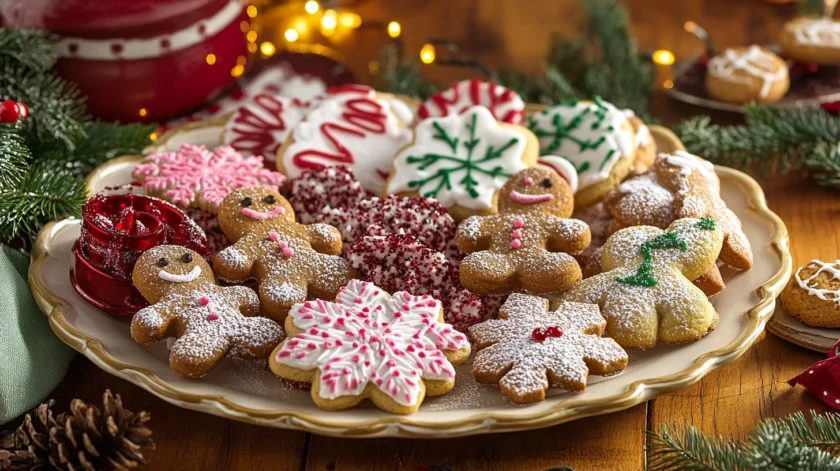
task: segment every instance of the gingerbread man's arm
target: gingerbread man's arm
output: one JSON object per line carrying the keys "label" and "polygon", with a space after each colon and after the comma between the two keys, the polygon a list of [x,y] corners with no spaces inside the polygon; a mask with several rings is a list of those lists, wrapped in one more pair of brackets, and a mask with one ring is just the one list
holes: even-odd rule
{"label": "gingerbread man's arm", "polygon": [[455,238],[458,249],[465,253],[470,253],[488,249],[492,239],[492,234],[489,229],[489,223],[495,216],[471,216],[460,223],[457,229]]}
{"label": "gingerbread man's arm", "polygon": [[231,287],[221,287],[221,288],[226,296],[232,296],[238,304],[238,307],[241,313],[246,317],[250,317],[258,315],[260,310],[260,305],[259,298],[256,292],[251,289],[244,286],[233,286]]}
{"label": "gingerbread man's arm", "polygon": [[574,255],[580,253],[588,247],[591,241],[591,233],[588,225],[582,221],[575,219],[569,219],[556,217],[552,217],[547,220],[547,228],[548,236],[546,244],[546,249],[550,252],[563,252]]}
{"label": "gingerbread man's arm", "polygon": [[252,234],[248,234],[240,239],[235,243],[219,252],[215,258],[213,265],[215,273],[222,279],[233,282],[240,282],[251,278],[252,274],[253,266],[257,258],[257,249],[258,239],[256,235]]}
{"label": "gingerbread man's arm", "polygon": [[164,300],[142,309],[135,314],[132,320],[131,327],[131,335],[137,341],[143,344],[148,344],[158,342],[175,335],[176,326],[174,324],[173,319],[176,307],[173,303]]}
{"label": "gingerbread man's arm", "polygon": [[318,252],[329,255],[336,255],[340,253],[342,248],[342,236],[338,229],[327,224],[318,223],[305,226],[311,247]]}

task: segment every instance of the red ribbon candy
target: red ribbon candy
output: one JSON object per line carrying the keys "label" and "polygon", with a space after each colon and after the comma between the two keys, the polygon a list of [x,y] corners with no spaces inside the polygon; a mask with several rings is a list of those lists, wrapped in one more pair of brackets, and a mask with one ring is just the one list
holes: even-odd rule
{"label": "red ribbon candy", "polygon": [[828,358],[817,362],[805,371],[787,382],[792,386],[800,384],[817,395],[818,398],[831,407],[836,409],[840,409],[840,340],[831,349],[828,353]]}

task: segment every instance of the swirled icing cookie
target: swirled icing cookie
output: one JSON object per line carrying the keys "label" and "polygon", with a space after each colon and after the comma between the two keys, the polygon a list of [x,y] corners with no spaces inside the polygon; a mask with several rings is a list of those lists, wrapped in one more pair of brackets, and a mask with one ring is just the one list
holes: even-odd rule
{"label": "swirled icing cookie", "polygon": [[295,305],[289,314],[285,326],[290,338],[279,345],[270,358],[270,368],[278,377],[312,383],[311,395],[317,406],[329,410],[339,410],[352,407],[367,398],[378,407],[391,413],[410,414],[417,411],[426,396],[445,394],[454,387],[455,373],[453,366],[467,360],[471,347],[465,336],[443,322],[441,303],[430,296],[414,296],[402,290],[392,296],[374,284],[352,279],[338,294],[334,303],[318,300]]}
{"label": "swirled icing cookie", "polygon": [[607,323],[600,314],[598,305],[577,303],[561,303],[555,311],[548,311],[548,301],[540,297],[521,294],[511,294],[501,309],[499,319],[489,320],[470,328],[469,335],[476,345],[477,352],[473,365],[473,373],[478,383],[498,383],[504,396],[518,405],[542,401],[548,388],[555,387],[574,392],[585,391],[588,374],[607,375],[621,372],[628,364],[628,355],[613,339],[601,338]]}
{"label": "swirled icing cookie", "polygon": [[814,327],[829,328],[840,328],[840,260],[825,262],[818,260],[812,260],[809,264],[797,270],[781,295],[782,306],[786,312],[806,324]]}
{"label": "swirled icing cookie", "polygon": [[816,18],[800,17],[787,22],[784,26],[779,38],[785,56],[789,57],[799,62],[827,65],[840,65],[840,23],[830,18]]}
{"label": "swirled icing cookie", "polygon": [[497,121],[512,124],[518,124],[523,120],[525,105],[522,99],[517,93],[494,82],[484,82],[473,78],[456,83],[448,89],[429,97],[418,109],[418,116],[421,120],[426,118],[448,116],[462,113],[476,105],[487,108]]}
{"label": "swirled icing cookie", "polygon": [[778,101],[787,93],[790,84],[788,66],[784,60],[770,51],[754,45],[744,48],[727,49],[719,55],[712,58],[707,64],[706,87],[709,95],[719,100],[731,103],[740,104],[754,101],[764,103],[772,103]]}
{"label": "swirled icing cookie", "polygon": [[578,174],[578,190],[575,196],[575,202],[581,206],[589,206],[598,202],[628,174],[635,160],[637,149],[634,129],[623,112],[596,97],[593,102],[583,101],[572,101],[555,106],[529,116],[528,127],[539,139],[540,155],[556,155],[566,158],[574,167]]}
{"label": "swirled icing cookie", "polygon": [[518,126],[497,122],[487,108],[475,106],[460,114],[422,120],[416,127],[414,142],[401,150],[394,159],[392,172],[385,189],[385,194],[418,195],[437,199],[457,221],[476,214],[492,214],[496,212],[498,192],[512,174],[536,164],[538,147],[536,139],[530,131]]}
{"label": "swirled icing cookie", "polygon": [[405,127],[410,123],[410,111],[403,103],[376,95],[373,89],[361,86],[346,86],[339,89],[331,89],[329,94],[321,104],[307,115],[294,129],[278,152],[277,168],[291,178],[298,177],[304,169],[318,169],[326,166],[347,165],[351,167],[365,189],[376,194],[380,193],[390,170],[393,157],[396,152],[411,141],[411,130]]}
{"label": "swirled icing cookie", "polygon": [[226,356],[245,359],[265,359],[284,336],[281,327],[270,319],[257,317],[260,306],[256,293],[245,287],[218,287],[209,265],[198,253],[180,246],[164,245],[151,248],[139,258],[132,274],[133,283],[151,305],[137,312],[131,322],[131,335],[137,341],[144,344],[159,342],[173,337],[177,338],[170,350],[170,367],[174,372],[187,377],[197,378],[209,373]]}

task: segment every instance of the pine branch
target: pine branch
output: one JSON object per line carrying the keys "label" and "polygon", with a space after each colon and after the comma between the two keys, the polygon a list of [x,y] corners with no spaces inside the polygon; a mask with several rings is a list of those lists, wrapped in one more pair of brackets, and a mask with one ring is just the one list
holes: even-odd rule
{"label": "pine branch", "polygon": [[660,471],[678,469],[697,471],[736,471],[742,469],[737,465],[738,458],[737,449],[734,444],[725,442],[720,438],[709,438],[694,427],[677,424],[669,426],[663,426],[660,432],[650,434],[648,449],[648,470],[653,471]]}
{"label": "pine branch", "polygon": [[[424,100],[439,90],[438,86],[426,80],[422,75],[421,66],[414,61],[407,59],[397,62],[393,67],[388,67],[385,73],[380,76],[375,88],[389,93],[405,95]],[[380,54],[379,64],[388,64],[390,60],[391,51],[387,45]]]}
{"label": "pine branch", "polygon": [[24,139],[20,131],[20,125],[0,124],[0,192],[4,192],[18,187],[26,175],[32,156],[25,144]]}
{"label": "pine branch", "polygon": [[17,62],[36,72],[47,72],[53,67],[58,58],[57,53],[50,42],[46,32],[38,30],[11,30],[0,28],[0,63]]}

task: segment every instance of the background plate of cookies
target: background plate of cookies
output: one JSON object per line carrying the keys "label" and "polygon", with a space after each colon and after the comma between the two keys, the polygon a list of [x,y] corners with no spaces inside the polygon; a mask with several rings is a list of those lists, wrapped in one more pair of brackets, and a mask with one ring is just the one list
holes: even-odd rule
{"label": "background plate of cookies", "polygon": [[[298,382],[278,379],[277,375],[300,381],[310,381],[308,372],[281,364],[280,359],[299,353],[297,343],[282,342],[269,362],[224,358],[208,372],[172,371],[169,350],[164,342],[144,345],[133,339],[131,318],[110,316],[83,300],[70,281],[71,252],[81,230],[81,221],[70,219],[51,223],[42,230],[34,247],[30,281],[36,299],[57,336],[106,371],[127,380],[178,406],[260,425],[299,429],[321,434],[351,437],[446,437],[537,428],[622,409],[693,384],[709,372],[739,357],[760,337],[791,271],[786,227],[767,207],[761,187],[740,171],[706,165],[683,156],[681,143],[669,130],[633,119],[605,118],[599,101],[568,104],[565,110],[528,107],[525,118],[544,152],[566,144],[557,140],[557,123],[580,122],[576,117],[596,116],[605,129],[636,136],[629,146],[618,138],[611,146],[636,158],[612,166],[604,164],[610,159],[621,162],[621,153],[591,154],[574,166],[554,157],[511,178],[501,191],[514,202],[499,202],[498,214],[465,219],[457,236],[460,247],[478,246],[484,230],[516,249],[529,243],[527,229],[543,221],[527,215],[513,217],[519,205],[551,201],[548,195],[576,188],[583,199],[602,200],[616,208],[633,203],[634,188],[661,170],[660,183],[667,186],[666,175],[720,180],[709,203],[722,222],[718,224],[700,214],[639,231],[631,220],[610,221],[595,230],[597,215],[589,219],[577,213],[573,216],[587,221],[606,254],[604,266],[590,266],[580,258],[585,273],[603,272],[575,285],[558,308],[556,300],[513,293],[501,308],[499,317],[468,330],[473,352],[468,359],[466,337],[441,327],[452,343],[445,353],[454,366],[452,381],[426,382],[427,396],[418,409],[383,411],[374,397],[348,409],[333,402],[313,403],[313,395]],[[661,287],[670,286],[672,274],[665,269],[684,273],[675,285],[695,293],[683,306],[659,308],[668,301],[657,300],[657,310],[701,317],[701,333],[662,329],[658,341],[640,330],[617,332],[598,315],[624,300],[588,299],[594,284],[615,282],[643,285],[656,276]],[[526,332],[535,347],[597,335],[583,354],[590,376],[571,367],[552,379],[552,388],[522,382],[499,385],[493,355],[504,352],[516,361],[519,350],[498,332]],[[369,302],[394,312],[418,305],[425,323],[437,312],[431,300],[389,290],[395,299],[383,298],[367,284],[351,279],[335,303]],[[225,133],[226,119],[187,125],[164,133],[148,152],[177,152],[183,143],[218,147]],[[125,156],[105,164],[90,175],[87,186],[92,194],[126,185],[145,156]],[[650,248],[683,248],[685,255],[629,266],[622,248],[641,239],[655,239]],[[193,253],[163,251],[142,261],[162,272],[179,263],[210,268]],[[298,303],[286,317],[286,332],[303,332],[308,310],[316,306]],[[579,222],[559,224],[564,228],[556,244],[575,244],[587,238]],[[282,197],[266,190],[256,199],[241,198],[245,211],[254,212]],[[567,279],[533,277],[524,288],[533,290],[557,283],[568,289]],[[507,282],[477,276],[469,281],[478,289],[490,291]],[[499,257],[479,248],[465,258],[462,267],[473,259]],[[166,275],[177,282],[194,280],[187,268]],[[606,196],[621,182],[639,178],[617,196]],[[556,311],[555,322],[543,325],[534,316]],[[206,278],[202,289],[227,291]],[[455,133],[460,123],[443,121],[441,127]],[[604,242],[606,229],[625,235]],[[202,201],[195,211],[205,211],[217,201]],[[216,302],[203,296],[195,301],[203,307]],[[472,126],[489,118],[474,112]],[[746,244],[752,249],[748,258],[737,249]],[[735,226],[743,240],[727,231]],[[668,156],[657,158],[652,146]],[[333,309],[321,303],[316,309]],[[566,354],[581,353],[570,347]],[[588,176],[584,167],[595,168]],[[220,317],[210,312],[210,321]]]}

